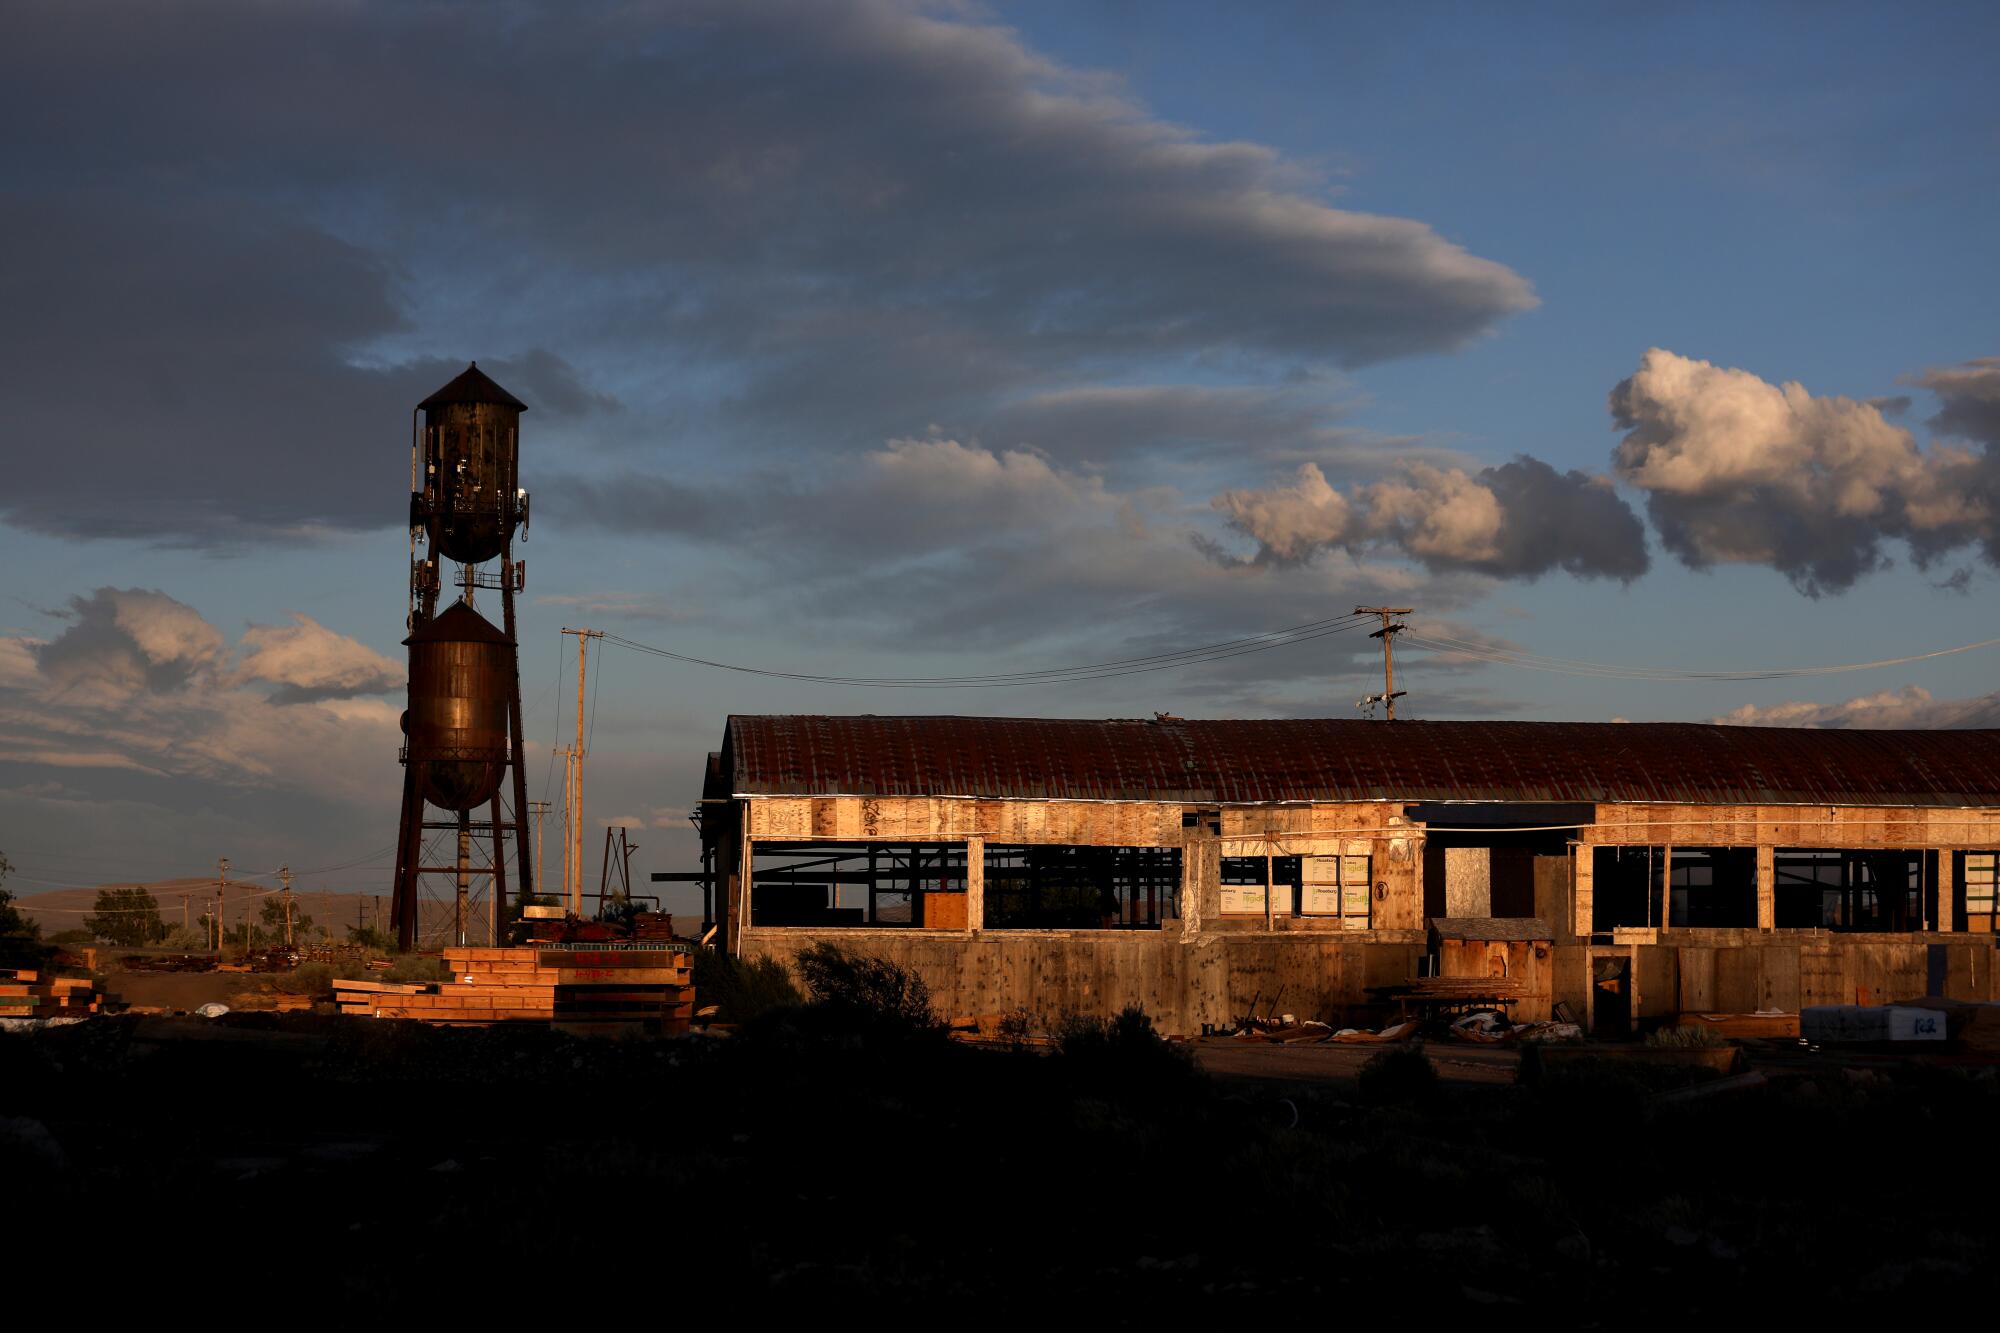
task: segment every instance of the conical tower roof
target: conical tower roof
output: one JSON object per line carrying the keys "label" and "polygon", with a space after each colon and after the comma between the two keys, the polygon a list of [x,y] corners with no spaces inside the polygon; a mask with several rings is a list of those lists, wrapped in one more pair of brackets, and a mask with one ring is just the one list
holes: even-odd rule
{"label": "conical tower roof", "polygon": [[468,403],[492,403],[510,407],[520,411],[528,410],[527,406],[478,369],[475,361],[463,372],[419,404],[419,408],[426,411],[442,405]]}
{"label": "conical tower roof", "polygon": [[457,602],[415,631],[403,641],[405,645],[434,642],[474,642],[506,645],[510,642],[502,631],[461,600]]}

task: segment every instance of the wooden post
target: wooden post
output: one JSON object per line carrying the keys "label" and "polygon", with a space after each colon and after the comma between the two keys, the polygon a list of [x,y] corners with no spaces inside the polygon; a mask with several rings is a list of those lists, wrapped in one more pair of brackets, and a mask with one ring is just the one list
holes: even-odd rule
{"label": "wooden post", "polygon": [[739,837],[738,871],[732,905],[734,914],[730,932],[734,941],[733,953],[741,956],[745,931],[752,913],[754,844],[750,829],[752,802],[745,801],[738,804],[742,812]]}
{"label": "wooden post", "polygon": [[984,838],[980,836],[969,836],[966,840],[966,930],[976,933],[984,928]]}
{"label": "wooden post", "polygon": [[1572,885],[1572,929],[1578,937],[1588,937],[1592,932],[1594,913],[1594,856],[1596,848],[1592,843],[1570,842]]}
{"label": "wooden post", "polygon": [[1662,847],[1662,883],[1660,913],[1658,929],[1663,935],[1670,927],[1672,890],[1672,861],[1673,847],[1669,844]]}
{"label": "wooden post", "polygon": [[1771,932],[1775,927],[1775,892],[1774,847],[1767,845],[1761,845],[1756,848],[1756,874],[1758,930]]}
{"label": "wooden post", "polygon": [[1940,848],[1936,852],[1938,869],[1936,887],[1937,909],[1934,929],[1941,933],[1955,932],[1958,928],[1955,899],[1958,876],[1955,851]]}

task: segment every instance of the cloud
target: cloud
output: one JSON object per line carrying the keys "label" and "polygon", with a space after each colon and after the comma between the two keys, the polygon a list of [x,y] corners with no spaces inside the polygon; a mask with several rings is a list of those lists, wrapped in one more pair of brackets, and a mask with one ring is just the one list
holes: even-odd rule
{"label": "cloud", "polygon": [[1349,496],[1333,488],[1317,464],[1301,463],[1292,483],[1262,489],[1224,492],[1211,503],[1234,530],[1258,542],[1257,562],[1296,565],[1332,548],[1376,549],[1412,558],[1437,571],[1466,571],[1504,578],[1535,578],[1559,568],[1579,577],[1637,578],[1649,567],[1642,525],[1606,479],[1575,471],[1560,474],[1543,462],[1526,457],[1476,473],[1411,461],[1396,473]]}
{"label": "cloud", "polygon": [[[414,403],[464,368],[462,361],[424,355],[383,370],[353,362],[354,349],[406,327],[398,280],[386,260],[258,202],[162,204],[155,199],[63,190],[32,197],[0,196],[0,223],[11,239],[0,255],[0,362],[8,369],[7,414],[0,431],[10,462],[0,515],[18,527],[74,538],[133,538],[206,548],[223,548],[400,524],[404,511],[395,498],[407,489],[409,414]],[[519,358],[487,358],[485,365],[539,411],[582,412],[602,404],[560,359],[538,348]]]}
{"label": "cloud", "polygon": [[221,664],[227,644],[222,634],[190,607],[157,590],[104,588],[69,600],[69,626],[51,642],[29,645],[40,676],[64,693],[79,699],[114,699],[144,692],[157,693],[177,689]]}
{"label": "cloud", "polygon": [[1715,724],[1774,727],[1844,729],[1958,729],[1989,728],[2000,724],[2000,692],[1969,699],[1937,700],[1921,686],[1909,685],[1833,703],[1795,701],[1765,706],[1745,705],[1709,721]]}
{"label": "cloud", "polygon": [[[478,4],[291,6],[221,3],[172,17],[135,0],[91,15],[45,5],[14,14],[0,59],[0,116],[35,129],[0,144],[9,246],[0,263],[0,355],[9,366],[7,522],[73,537],[117,536],[218,547],[396,524],[408,408],[473,354],[538,411],[530,425],[554,450],[528,469],[531,484],[560,468],[598,486],[635,455],[654,473],[698,439],[709,456],[786,469],[793,454],[869,447],[928,428],[1063,457],[1094,414],[1105,455],[1161,442],[1321,431],[1326,420],[1280,378],[1460,347],[1536,303],[1528,281],[1414,220],[1332,206],[1325,183],[1264,145],[1214,141],[1159,118],[1108,77],[1059,64],[969,11],[867,1],[518,4],[498,23]],[[1117,387],[1198,358],[1254,383],[1163,387],[1149,402]]]}
{"label": "cloud", "polygon": [[[1946,443],[1922,450],[1908,430],[1890,423],[1876,405],[1837,396],[1814,397],[1798,383],[1773,385],[1752,374],[1654,348],[1609,396],[1616,426],[1627,433],[1613,455],[1618,479],[1645,493],[1648,512],[1666,547],[1692,568],[1727,562],[1770,565],[1810,596],[1843,589],[1886,562],[1885,542],[1903,539],[1921,563],[1972,540],[1992,541],[1994,508],[1988,470],[1975,453]],[[1979,420],[1969,389],[1952,419]]]}
{"label": "cloud", "polygon": [[194,608],[158,590],[106,588],[71,599],[67,627],[46,643],[15,636],[0,639],[0,763],[130,772],[227,788],[313,791],[349,800],[370,800],[383,792],[384,755],[394,760],[401,702],[357,696],[393,691],[403,679],[399,667],[363,645],[299,615],[290,626],[255,626],[244,634],[237,666],[225,636]]}
{"label": "cloud", "polygon": [[286,704],[387,693],[403,687],[406,677],[405,667],[355,640],[330,630],[303,614],[293,613],[290,626],[253,626],[242,635],[243,655],[237,669],[238,680],[270,682],[281,687],[271,695],[273,703]]}
{"label": "cloud", "polygon": [[1910,381],[1929,390],[1939,398],[1942,409],[1930,420],[1933,427],[1945,433],[1976,441],[1991,448],[2000,446],[2000,356],[1972,359],[1958,367],[1930,369]]}

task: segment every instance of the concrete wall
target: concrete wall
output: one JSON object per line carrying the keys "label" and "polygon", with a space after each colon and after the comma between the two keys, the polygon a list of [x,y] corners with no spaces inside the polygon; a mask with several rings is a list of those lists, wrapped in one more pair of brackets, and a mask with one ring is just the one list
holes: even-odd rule
{"label": "concrete wall", "polygon": [[[738,954],[786,960],[818,940],[879,955],[918,971],[948,1015],[1026,1012],[1041,1022],[1068,1012],[1104,1015],[1137,1004],[1167,1031],[1192,1033],[1252,1011],[1284,1011],[1340,1024],[1374,1017],[1367,988],[1408,980],[1426,950],[1422,833],[1393,802],[1220,808],[1167,803],[994,801],[934,798],[776,797],[734,802],[735,824],[715,849],[726,907],[723,938]],[[1740,1012],[1823,1003],[1877,1003],[1923,995],[1934,981],[1953,999],[1997,1000],[1995,937],[1950,933],[1872,935],[1769,929],[1771,848],[1782,846],[2000,848],[2000,812],[1601,805],[1596,824],[1579,835],[1583,849],[1606,844],[1757,847],[1763,929],[1620,931],[1610,945],[1587,938],[1592,892],[1589,855],[1533,857],[1533,907],[1557,937],[1545,955],[1527,961],[1536,993],[1520,1015],[1539,1018],[1561,1003],[1580,1019],[1589,1011],[1591,953],[1622,950],[1632,958],[1639,1020],[1665,1020],[1680,1012]],[[964,929],[813,929],[748,927],[742,871],[755,841],[805,838],[896,841],[966,840],[972,867]],[[986,842],[1179,846],[1183,865],[1179,918],[1160,930],[1010,931],[980,929],[981,851]],[[1219,866],[1222,856],[1351,855],[1368,853],[1375,892],[1367,930],[1336,919],[1221,913]]]}

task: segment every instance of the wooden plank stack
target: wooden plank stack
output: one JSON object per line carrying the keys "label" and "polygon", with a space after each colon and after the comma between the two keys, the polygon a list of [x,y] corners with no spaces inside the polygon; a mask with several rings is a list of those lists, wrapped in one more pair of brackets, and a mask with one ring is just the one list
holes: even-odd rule
{"label": "wooden plank stack", "polygon": [[432,985],[406,985],[368,981],[335,981],[336,998],[343,1013],[382,1018],[407,1018],[449,1026],[483,1026],[503,1022],[539,1022],[584,1035],[635,1033],[671,1035],[687,1032],[694,1010],[690,955],[681,948],[601,944],[567,946],[541,945],[512,948],[450,948],[442,952],[453,979]]}
{"label": "wooden plank stack", "polygon": [[0,1018],[41,1018],[78,1017],[99,1012],[101,999],[94,980],[87,978],[45,977],[36,969],[0,969]]}

